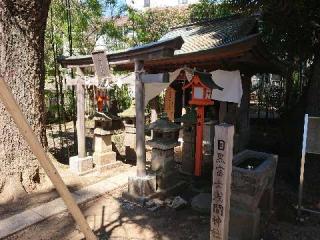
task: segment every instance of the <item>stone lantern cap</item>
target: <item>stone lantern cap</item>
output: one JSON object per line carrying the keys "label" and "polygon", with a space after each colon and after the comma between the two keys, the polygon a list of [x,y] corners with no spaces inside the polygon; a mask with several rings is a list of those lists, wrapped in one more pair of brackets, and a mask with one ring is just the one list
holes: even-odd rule
{"label": "stone lantern cap", "polygon": [[149,125],[148,128],[149,130],[153,130],[159,132],[176,132],[180,130],[181,128],[181,126],[174,123],[169,120],[166,113],[162,113],[159,119]]}
{"label": "stone lantern cap", "polygon": [[96,112],[93,118],[94,121],[111,121],[113,120],[111,116],[108,116],[110,115],[102,112]]}
{"label": "stone lantern cap", "polygon": [[106,130],[109,131],[111,131],[112,127],[112,121],[115,120],[119,119],[118,117],[113,115],[109,113],[100,112],[96,112],[93,118],[95,124],[95,128],[94,133],[97,134],[104,135]]}
{"label": "stone lantern cap", "polygon": [[192,124],[196,124],[197,120],[197,114],[195,109],[191,107],[192,108],[188,107],[186,109],[186,113],[179,118],[175,119],[176,122],[179,122]]}
{"label": "stone lantern cap", "polygon": [[162,114],[158,120],[150,124],[148,127],[149,130],[153,130],[153,139],[148,141],[147,140],[147,144],[154,148],[165,150],[171,149],[179,145],[178,139],[179,133],[180,128],[182,127],[170,121],[169,120],[166,114]]}
{"label": "stone lantern cap", "polygon": [[[133,100],[129,108],[118,114],[121,118],[136,118],[136,111],[135,100]],[[145,114],[146,116],[146,113]]]}
{"label": "stone lantern cap", "polygon": [[135,118],[136,116],[136,114],[135,101],[132,101],[132,103],[129,108],[120,113],[119,114],[120,117],[125,118]]}

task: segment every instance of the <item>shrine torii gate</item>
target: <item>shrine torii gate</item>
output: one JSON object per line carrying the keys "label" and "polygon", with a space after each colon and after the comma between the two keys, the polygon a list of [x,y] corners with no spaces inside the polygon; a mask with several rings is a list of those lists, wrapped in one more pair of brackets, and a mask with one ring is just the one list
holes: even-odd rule
{"label": "shrine torii gate", "polygon": [[[183,41],[181,37],[176,38],[144,45],[144,46],[129,49],[123,52],[108,55],[107,57],[112,66],[112,61],[134,61],[136,76],[136,105],[137,127],[137,138],[136,142],[137,148],[137,182],[139,183],[145,179],[146,173],[146,169],[144,125],[144,82],[155,82],[164,81],[166,74],[150,75],[143,74],[143,68],[145,60],[164,58],[173,56],[175,50],[181,48]],[[97,239],[89,226],[75,201],[63,181],[61,177],[44,150],[22,112],[5,81],[0,76],[0,99],[3,103],[13,119],[21,133],[33,152],[65,203],[69,211],[77,223],[87,239],[93,240]],[[70,63],[64,65],[71,67],[79,67],[79,69],[89,65],[93,65],[92,55],[82,58],[82,64],[72,64],[72,56],[69,60]],[[77,91],[78,95],[83,95],[83,85],[80,81],[77,84],[79,91]],[[82,111],[81,104],[81,100],[79,100],[79,110]],[[80,149],[79,154],[84,155],[84,151]],[[60,63],[64,63],[65,59],[60,59]],[[138,192],[145,193],[141,188]],[[84,119],[77,119],[79,120],[84,122]],[[84,124],[80,126],[83,130]],[[80,144],[83,146],[84,141]]]}
{"label": "shrine torii gate", "polygon": [[[155,183],[155,179],[147,178],[146,167],[145,132],[145,124],[144,113],[145,109],[144,94],[144,84],[150,84],[168,81],[168,74],[164,73],[150,74],[145,73],[144,68],[145,61],[169,58],[174,56],[174,51],[181,48],[184,40],[180,37],[177,37],[172,39],[148,44],[138,47],[131,48],[122,52],[112,53],[106,55],[107,65],[98,63],[100,70],[97,69],[97,63],[95,63],[96,70],[96,74],[99,75],[99,71],[104,69],[101,66],[108,68],[118,62],[125,62],[129,64],[134,63],[134,70],[136,75],[135,84],[136,121],[136,143],[137,165],[137,173],[136,177],[129,179],[129,193],[135,197],[143,197],[147,194],[148,190],[146,190],[150,184],[150,179]],[[84,122],[84,108],[80,106],[83,98],[83,91],[77,91],[77,112],[78,110],[77,116],[78,126],[82,126],[78,132],[78,153],[78,157],[85,157],[84,132],[84,124],[80,124]],[[91,55],[86,56],[81,56],[62,58],[58,60],[63,66],[70,68],[77,68],[79,73],[81,73],[80,69],[94,65],[94,61]],[[81,82],[75,82],[74,84],[81,90],[83,87]]]}

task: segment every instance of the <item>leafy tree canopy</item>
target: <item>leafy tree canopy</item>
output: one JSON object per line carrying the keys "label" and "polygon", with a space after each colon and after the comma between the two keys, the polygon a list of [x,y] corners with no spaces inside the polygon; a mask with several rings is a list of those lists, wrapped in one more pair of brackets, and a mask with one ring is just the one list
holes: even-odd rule
{"label": "leafy tree canopy", "polygon": [[262,17],[261,25],[263,34],[263,39],[268,45],[274,54],[291,64],[303,61],[311,60],[319,51],[320,9],[320,2],[317,0],[274,0],[227,0],[226,2],[234,12],[238,12],[244,14],[254,14],[259,13]]}

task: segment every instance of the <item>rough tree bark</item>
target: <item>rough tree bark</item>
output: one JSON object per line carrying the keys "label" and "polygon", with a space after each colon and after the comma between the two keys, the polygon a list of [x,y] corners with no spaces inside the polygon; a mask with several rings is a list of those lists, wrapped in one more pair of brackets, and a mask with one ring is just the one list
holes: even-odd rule
{"label": "rough tree bark", "polygon": [[[43,144],[46,145],[46,140],[44,124],[44,50],[44,38],[46,23],[50,0],[0,0],[0,74],[8,84],[12,90],[28,121],[36,133]],[[5,109],[2,103],[0,103],[0,200],[5,201],[12,200],[17,197],[22,193],[32,191],[40,181],[41,177],[39,173],[39,164],[20,135],[17,129]]]}

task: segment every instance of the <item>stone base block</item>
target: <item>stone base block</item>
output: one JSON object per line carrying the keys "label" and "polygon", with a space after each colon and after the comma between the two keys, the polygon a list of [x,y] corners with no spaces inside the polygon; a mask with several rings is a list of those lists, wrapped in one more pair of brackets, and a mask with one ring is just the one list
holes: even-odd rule
{"label": "stone base block", "polygon": [[83,174],[92,170],[93,168],[93,158],[94,157],[90,156],[83,158],[79,158],[78,156],[74,156],[69,159],[69,167],[71,171],[77,174]]}
{"label": "stone base block", "polygon": [[132,133],[125,132],[124,143],[125,146],[130,146],[130,147],[135,149],[136,145],[136,134],[132,134]]}
{"label": "stone base block", "polygon": [[213,156],[212,154],[208,154],[204,153],[203,155],[202,168],[202,176],[210,176],[212,174],[213,168]]}
{"label": "stone base block", "polygon": [[93,157],[94,163],[95,163],[97,167],[99,167],[103,166],[107,164],[114,163],[116,160],[116,153],[112,151],[108,152],[102,153],[96,153],[96,151],[93,155]]}
{"label": "stone base block", "polygon": [[94,138],[94,152],[99,153],[109,152],[112,151],[112,141],[111,139],[112,135],[98,135],[96,134]]}
{"label": "stone base block", "polygon": [[262,211],[269,215],[273,214],[272,213],[273,205],[274,192],[273,188],[270,188],[265,190],[261,198],[259,205],[259,207],[261,210]]}
{"label": "stone base block", "polygon": [[195,154],[194,143],[185,142],[183,143],[182,152],[182,159],[181,172],[188,175],[193,175],[194,173],[195,158]]}
{"label": "stone base block", "polygon": [[99,167],[97,167],[97,172],[98,174],[102,174],[106,173],[110,171],[110,169],[116,168],[121,166],[122,162],[118,161],[116,161],[105,165],[103,165]]}
{"label": "stone base block", "polygon": [[169,171],[174,168],[174,150],[173,148],[166,150],[159,149],[155,148],[153,148],[152,151],[151,168],[153,171],[157,171],[161,169],[163,171]]}
{"label": "stone base block", "polygon": [[140,177],[134,176],[136,177],[129,177],[128,182],[128,195],[132,197],[133,199],[137,199],[142,198],[140,199],[146,198],[156,192],[156,176],[150,175],[148,175],[144,177]]}
{"label": "stone base block", "polygon": [[255,240],[259,239],[259,235],[260,215],[260,210],[258,209],[255,211],[247,211],[240,208],[235,207],[231,207],[230,211],[229,234],[229,238],[231,239],[244,240]]}
{"label": "stone base block", "polygon": [[156,174],[156,175],[157,191],[162,190],[168,189],[175,185],[179,180],[178,174],[177,171],[171,171],[169,172],[164,172],[166,173],[160,172]]}

